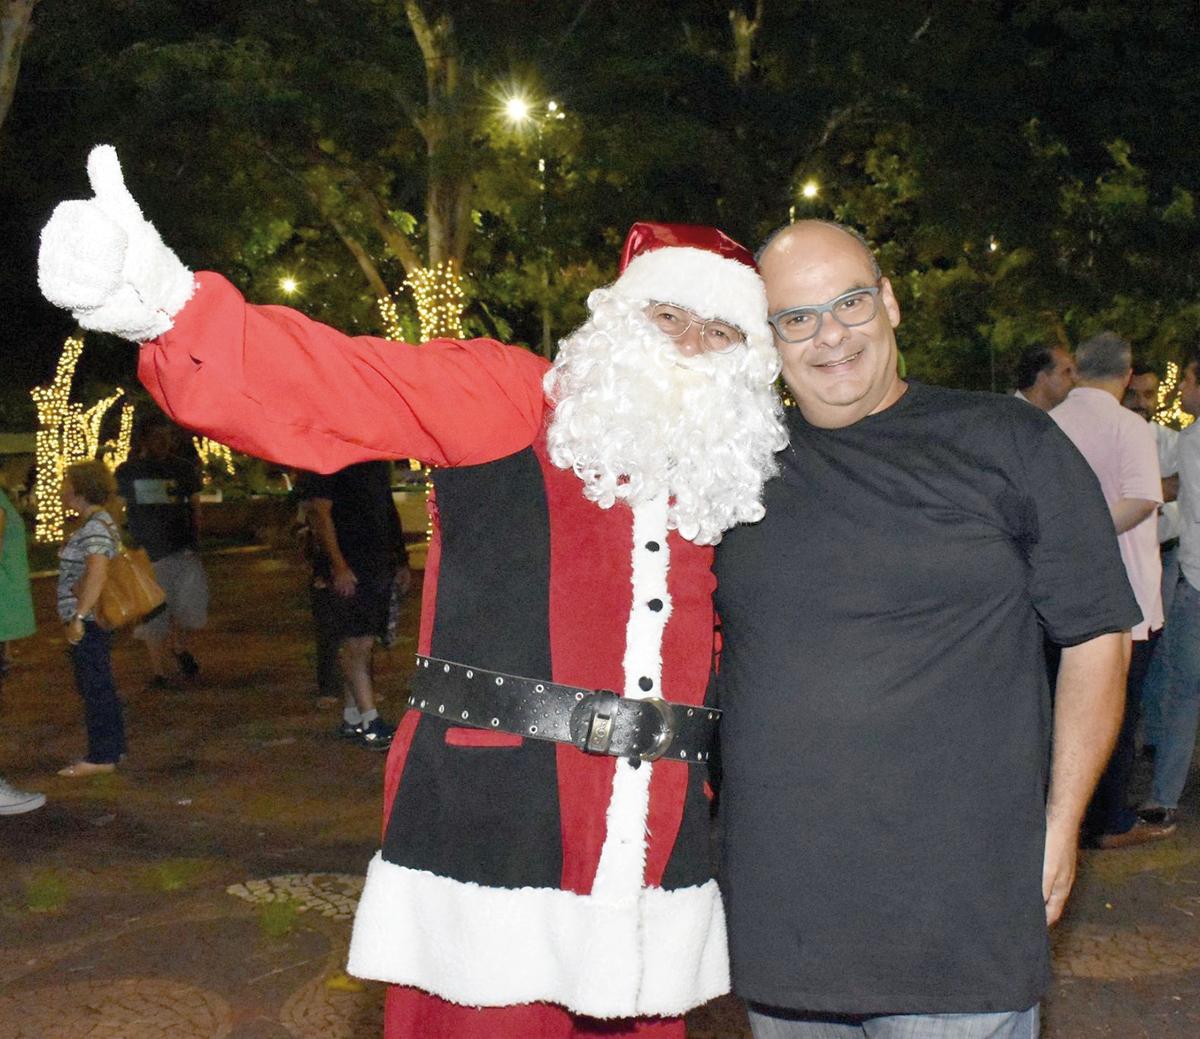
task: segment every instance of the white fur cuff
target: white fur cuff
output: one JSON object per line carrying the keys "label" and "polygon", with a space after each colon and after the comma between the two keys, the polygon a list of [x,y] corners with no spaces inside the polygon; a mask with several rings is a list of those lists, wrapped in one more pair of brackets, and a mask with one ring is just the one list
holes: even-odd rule
{"label": "white fur cuff", "polygon": [[554,1003],[580,1014],[600,1018],[679,1015],[728,991],[729,977],[723,908],[716,882],[672,891],[647,887],[630,899],[613,902],[548,888],[503,889],[462,882],[386,862],[378,853],[371,863],[355,921],[347,970],[356,976],[418,987],[449,1001],[469,1006],[500,1006],[536,1002]]}

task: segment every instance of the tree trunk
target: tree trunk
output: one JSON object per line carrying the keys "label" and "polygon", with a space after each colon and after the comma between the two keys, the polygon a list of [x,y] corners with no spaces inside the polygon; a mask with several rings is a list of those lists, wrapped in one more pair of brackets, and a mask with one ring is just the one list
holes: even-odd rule
{"label": "tree trunk", "polygon": [[23,46],[30,32],[32,12],[39,0],[0,0],[0,127],[2,127],[11,106],[15,92]]}
{"label": "tree trunk", "polygon": [[741,10],[735,9],[728,11],[733,35],[733,78],[735,83],[741,83],[749,77],[753,67],[753,50],[755,38],[761,28],[764,10],[764,0],[756,0],[754,17],[746,16]]}
{"label": "tree trunk", "polygon": [[471,119],[461,90],[460,61],[453,21],[448,13],[443,13],[431,22],[420,0],[406,0],[405,7],[414,36],[422,52],[426,71],[427,94],[425,114],[416,122],[425,139],[429,164],[427,197],[428,261],[432,267],[449,260],[461,271],[471,234],[470,205],[473,187]]}

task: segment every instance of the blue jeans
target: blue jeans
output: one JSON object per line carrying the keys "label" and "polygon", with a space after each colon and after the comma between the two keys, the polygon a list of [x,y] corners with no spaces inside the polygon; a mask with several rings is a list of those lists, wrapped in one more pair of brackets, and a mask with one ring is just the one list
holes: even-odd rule
{"label": "blue jeans", "polygon": [[1184,578],[1178,585],[1156,659],[1150,668],[1161,694],[1159,728],[1155,737],[1156,752],[1154,776],[1150,796],[1150,803],[1167,808],[1176,807],[1187,779],[1196,740],[1197,720],[1200,713],[1200,592]]}
{"label": "blue jeans", "polygon": [[1036,1005],[1023,1012],[964,1014],[914,1014],[867,1016],[853,1015],[773,1016],[752,1007],[748,1010],[754,1039],[1038,1039],[1041,1009]]}
{"label": "blue jeans", "polygon": [[[1143,743],[1157,748],[1162,730],[1162,704],[1165,693],[1165,670],[1160,660],[1165,655],[1161,644],[1143,684],[1142,697],[1142,727]],[[1162,593],[1164,617],[1169,619],[1176,590],[1182,580],[1178,560],[1178,545],[1162,552]]]}
{"label": "blue jeans", "polygon": [[83,699],[88,742],[87,762],[95,763],[116,763],[126,749],[122,707],[114,682],[111,666],[111,632],[106,631],[93,622],[87,620],[84,624],[84,635],[79,643],[69,648],[77,689]]}

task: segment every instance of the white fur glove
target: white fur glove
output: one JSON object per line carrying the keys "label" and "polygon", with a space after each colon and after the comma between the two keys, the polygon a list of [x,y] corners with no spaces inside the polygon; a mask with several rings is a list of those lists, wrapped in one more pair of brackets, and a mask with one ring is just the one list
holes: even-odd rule
{"label": "white fur glove", "polygon": [[38,278],[41,291],[50,302],[71,311],[81,328],[111,333],[137,343],[153,339],[171,329],[173,317],[191,297],[195,288],[193,275],[163,243],[156,229],[146,219],[125,185],[115,148],[103,144],[90,151],[87,167],[94,198],[59,203],[41,234]]}

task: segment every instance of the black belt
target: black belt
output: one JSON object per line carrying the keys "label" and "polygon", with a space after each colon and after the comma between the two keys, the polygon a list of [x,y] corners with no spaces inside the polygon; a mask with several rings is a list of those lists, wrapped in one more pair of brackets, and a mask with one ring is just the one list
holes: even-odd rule
{"label": "black belt", "polygon": [[694,764],[706,764],[711,754],[721,713],[718,709],[669,702],[658,698],[628,699],[607,690],[590,690],[491,671],[419,655],[408,704],[415,709],[459,725],[514,734],[529,738],[570,744],[587,753],[625,758],[635,763],[663,758]]}

